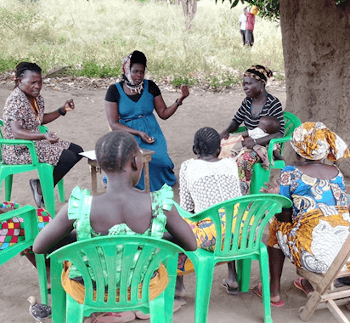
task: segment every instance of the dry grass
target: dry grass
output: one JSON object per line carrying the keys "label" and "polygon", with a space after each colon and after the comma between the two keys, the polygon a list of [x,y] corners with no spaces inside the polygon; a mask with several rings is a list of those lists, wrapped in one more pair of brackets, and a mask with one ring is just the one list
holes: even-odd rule
{"label": "dry grass", "polygon": [[243,5],[230,10],[228,2],[215,4],[214,0],[202,0],[198,2],[198,9],[192,32],[185,32],[185,22],[181,7],[161,1],[153,1],[141,2],[133,0],[124,1],[120,0],[63,0],[57,1],[1,0],[0,5],[0,45],[2,49],[0,53],[0,71],[13,69],[16,63],[22,60],[36,61],[45,71],[62,66],[72,66],[72,74],[91,76],[119,76],[122,57],[136,49],[143,51],[148,58],[148,71],[157,79],[166,79],[174,83],[181,82],[193,83],[205,81],[213,86],[228,85],[239,82],[243,71],[252,64],[265,64],[275,71],[283,72],[283,56],[280,30],[277,24],[257,17],[255,31],[256,42],[253,49],[242,47],[238,24],[238,18],[242,11]]}

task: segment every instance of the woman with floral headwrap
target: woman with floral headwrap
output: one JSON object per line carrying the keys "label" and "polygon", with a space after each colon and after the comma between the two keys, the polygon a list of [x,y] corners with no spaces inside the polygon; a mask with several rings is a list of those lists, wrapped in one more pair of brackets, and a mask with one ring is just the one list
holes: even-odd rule
{"label": "woman with floral headwrap", "polygon": [[[350,153],[345,143],[322,123],[306,122],[294,130],[291,142],[292,147],[297,154],[299,161],[297,166],[287,166],[280,172],[279,187],[267,184],[268,188],[261,189],[265,193],[276,193],[291,199],[294,207],[282,211],[270,225],[268,246],[270,270],[271,305],[279,307],[284,304],[280,297],[280,280],[284,260],[286,256],[298,267],[317,273],[325,273],[328,269],[339,252],[349,233],[350,220],[348,208],[348,200],[346,195],[343,175],[336,166],[323,164],[323,160],[327,159],[331,161],[350,157]],[[311,285],[306,279],[298,278],[293,284],[306,294],[313,290]],[[261,286],[260,284],[253,289],[257,295],[261,297]]]}
{"label": "woman with floral headwrap", "polygon": [[[284,123],[282,106],[278,98],[266,92],[265,86],[267,82],[268,78],[272,76],[272,72],[266,67],[259,65],[254,65],[244,73],[243,82],[243,88],[247,96],[243,101],[241,106],[228,127],[220,134],[220,137],[227,139],[230,133],[235,132],[243,121],[248,130],[252,130],[258,127],[260,118],[266,116],[271,116],[277,118],[280,123],[280,130],[276,133],[255,140],[249,137],[245,139],[242,145],[250,150],[257,144],[264,146],[268,144],[271,139],[284,136]],[[242,155],[237,159],[237,163],[239,171],[239,178],[241,182],[241,189],[243,196],[249,193],[250,182],[252,174],[252,170],[255,163],[261,160],[255,151],[250,151]]]}
{"label": "woman with floral headwrap", "polygon": [[[172,187],[176,181],[176,177],[173,171],[174,166],[167,152],[167,145],[163,134],[153,112],[155,109],[160,119],[166,120],[174,114],[183,101],[190,94],[186,86],[181,86],[181,96],[171,105],[167,107],[163,99],[160,91],[157,85],[150,80],[145,80],[144,77],[146,72],[147,60],[144,54],[139,51],[135,51],[124,58],[122,67],[123,81],[109,87],[105,99],[105,103],[107,118],[110,126],[112,130],[123,131],[133,134],[137,140],[140,148],[149,149],[155,151],[152,160],[149,164],[150,180],[150,188],[152,192],[160,189],[165,183]],[[137,188],[144,189],[143,172]]]}

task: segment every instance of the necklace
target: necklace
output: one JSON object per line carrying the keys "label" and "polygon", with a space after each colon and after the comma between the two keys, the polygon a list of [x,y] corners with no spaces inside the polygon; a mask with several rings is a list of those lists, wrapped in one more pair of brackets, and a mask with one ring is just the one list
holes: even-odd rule
{"label": "necklace", "polygon": [[39,109],[35,98],[33,98],[33,103],[35,104],[32,104],[30,103],[31,106],[33,111],[36,116],[36,117],[40,124]]}

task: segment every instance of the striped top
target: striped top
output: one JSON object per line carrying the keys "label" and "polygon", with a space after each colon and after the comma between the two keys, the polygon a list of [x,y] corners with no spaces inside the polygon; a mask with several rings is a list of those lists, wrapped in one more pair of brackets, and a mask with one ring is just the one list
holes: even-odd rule
{"label": "striped top", "polygon": [[252,98],[246,97],[243,101],[239,109],[233,118],[239,125],[243,122],[247,129],[251,130],[257,127],[259,122],[260,118],[264,116],[271,116],[275,117],[280,121],[281,127],[279,131],[284,135],[284,127],[285,123],[284,123],[282,106],[278,98],[268,93],[267,92],[267,97],[266,102],[258,116],[254,117],[252,116],[251,111]]}

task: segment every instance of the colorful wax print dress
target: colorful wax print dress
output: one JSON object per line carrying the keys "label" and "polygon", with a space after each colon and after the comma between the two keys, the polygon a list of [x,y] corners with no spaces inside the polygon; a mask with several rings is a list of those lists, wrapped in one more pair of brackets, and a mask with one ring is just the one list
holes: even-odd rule
{"label": "colorful wax print dress", "polygon": [[288,222],[279,222],[276,218],[270,226],[269,247],[281,248],[284,254],[297,266],[316,273],[325,273],[339,252],[349,233],[350,218],[347,206],[347,196],[345,192],[344,178],[340,171],[336,177],[329,180],[314,178],[305,174],[295,166],[287,166],[282,171],[280,177],[280,194],[289,198],[293,201],[293,206],[292,223]]}

